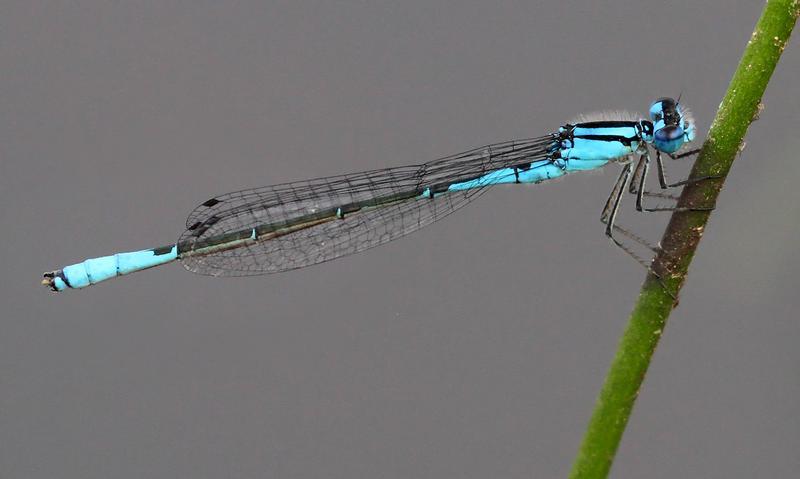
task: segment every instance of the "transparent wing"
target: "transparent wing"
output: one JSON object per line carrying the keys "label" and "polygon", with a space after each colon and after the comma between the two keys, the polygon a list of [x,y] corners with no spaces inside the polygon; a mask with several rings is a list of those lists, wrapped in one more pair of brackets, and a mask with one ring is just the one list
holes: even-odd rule
{"label": "transparent wing", "polygon": [[[283,184],[230,193],[210,199],[195,209],[187,218],[187,229],[178,241],[182,264],[192,272],[217,276],[244,276],[278,272],[304,267],[362,251],[411,233],[451,213],[483,193],[493,180],[483,178],[487,173],[516,166],[522,167],[546,158],[552,143],[552,136],[494,144],[420,165],[392,168]],[[450,184],[471,182],[469,188],[448,192]]]}

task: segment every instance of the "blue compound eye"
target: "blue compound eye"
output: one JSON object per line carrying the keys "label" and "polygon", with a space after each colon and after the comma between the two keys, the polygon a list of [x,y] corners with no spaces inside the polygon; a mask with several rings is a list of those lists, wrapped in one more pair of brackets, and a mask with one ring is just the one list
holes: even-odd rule
{"label": "blue compound eye", "polygon": [[682,128],[674,126],[667,126],[656,131],[654,135],[654,140],[653,142],[656,149],[666,153],[673,153],[680,149],[684,142],[684,132]]}
{"label": "blue compound eye", "polygon": [[663,119],[663,109],[661,99],[652,104],[649,110],[649,117],[652,122],[657,122]]}
{"label": "blue compound eye", "polygon": [[661,120],[675,110],[677,104],[674,99],[666,97],[662,97],[652,103],[649,110],[649,116],[652,121],[657,122]]}

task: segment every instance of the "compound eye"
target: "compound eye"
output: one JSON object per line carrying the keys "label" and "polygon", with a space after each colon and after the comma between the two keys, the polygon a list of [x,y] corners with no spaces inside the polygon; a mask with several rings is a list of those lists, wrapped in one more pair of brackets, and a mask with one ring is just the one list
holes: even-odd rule
{"label": "compound eye", "polygon": [[682,128],[675,126],[667,126],[656,131],[654,135],[654,145],[656,149],[666,153],[673,153],[680,149],[684,142],[684,131]]}
{"label": "compound eye", "polygon": [[677,109],[677,103],[673,98],[663,97],[652,103],[649,112],[650,117],[652,121],[657,122],[662,120],[667,116],[673,115]]}
{"label": "compound eye", "polygon": [[656,122],[661,121],[664,117],[664,102],[669,100],[669,98],[659,98],[650,105],[650,110],[649,112],[650,116],[650,120]]}
{"label": "compound eye", "polygon": [[656,122],[662,120],[663,116],[663,109],[661,101],[655,101],[651,106],[649,110],[649,117],[651,121]]}

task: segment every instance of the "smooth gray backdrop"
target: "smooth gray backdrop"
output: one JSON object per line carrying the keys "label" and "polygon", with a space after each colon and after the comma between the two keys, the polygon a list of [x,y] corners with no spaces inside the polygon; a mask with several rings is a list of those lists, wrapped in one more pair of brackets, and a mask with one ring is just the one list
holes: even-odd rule
{"label": "smooth gray backdrop", "polygon": [[[401,241],[346,259],[287,274],[241,279],[206,279],[172,265],[57,296],[38,286],[41,272],[95,256],[170,243],[180,235],[185,216],[197,203],[229,190],[373,168],[417,163],[491,142],[547,133],[580,112],[609,108],[644,111],[655,97],[681,94],[705,133],[762,7],[762,1],[550,1],[531,2],[185,1],[131,2],[3,1],[0,16],[0,219],[2,225],[0,371],[0,477],[7,478],[315,478],[518,478],[566,476],[645,272],[606,240],[597,217],[618,169],[534,187],[497,188],[455,215]],[[798,133],[800,45],[792,40],[769,86],[761,119],[752,126],[742,158],[735,164],[640,395],[612,472],[616,478],[735,477],[790,477],[800,468],[798,275],[800,144]],[[637,216],[628,202],[620,222],[657,239],[668,216]]]}

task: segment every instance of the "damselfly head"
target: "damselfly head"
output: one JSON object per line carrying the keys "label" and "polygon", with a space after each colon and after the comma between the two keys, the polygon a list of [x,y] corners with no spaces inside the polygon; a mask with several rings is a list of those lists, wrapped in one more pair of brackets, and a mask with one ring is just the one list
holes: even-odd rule
{"label": "damselfly head", "polygon": [[689,111],[681,106],[677,100],[664,97],[653,102],[649,110],[649,116],[653,124],[654,129],[653,146],[660,151],[667,153],[673,153],[677,151],[686,143],[693,141],[695,136],[695,127],[694,122]]}

